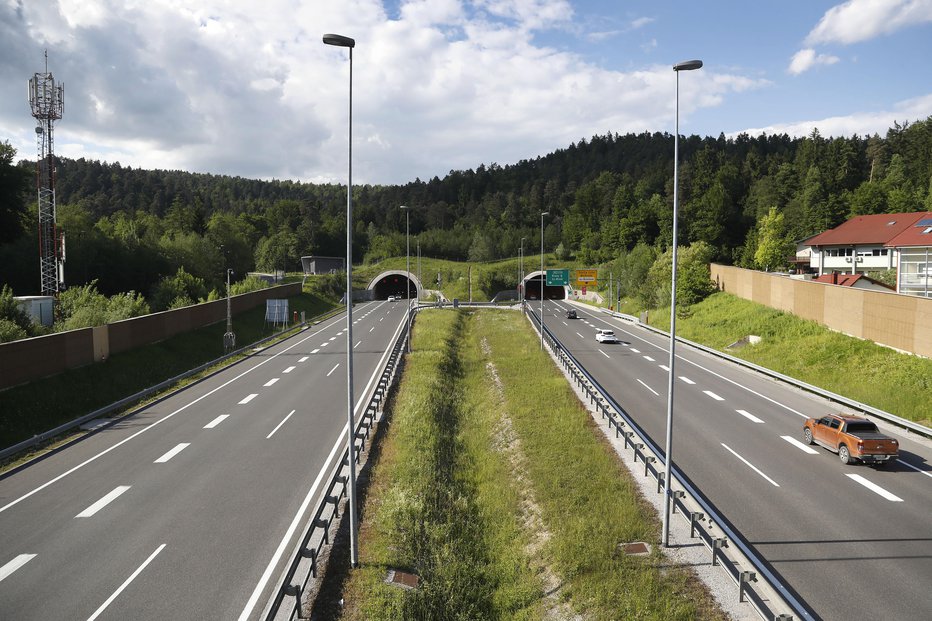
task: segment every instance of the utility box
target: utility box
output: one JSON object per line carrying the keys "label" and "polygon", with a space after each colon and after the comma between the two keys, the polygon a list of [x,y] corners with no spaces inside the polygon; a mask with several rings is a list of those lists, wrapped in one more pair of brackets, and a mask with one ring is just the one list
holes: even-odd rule
{"label": "utility box", "polygon": [[18,296],[14,298],[21,309],[29,315],[33,322],[47,327],[51,327],[54,321],[53,308],[54,310],[54,298],[51,296]]}

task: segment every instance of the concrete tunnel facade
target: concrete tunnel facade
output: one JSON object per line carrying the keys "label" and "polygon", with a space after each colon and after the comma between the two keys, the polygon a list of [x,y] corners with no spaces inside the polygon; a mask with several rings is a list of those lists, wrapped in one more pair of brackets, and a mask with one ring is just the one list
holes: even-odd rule
{"label": "concrete tunnel facade", "polygon": [[385,300],[390,296],[395,296],[404,299],[408,297],[408,289],[410,281],[410,295],[412,299],[419,297],[418,293],[423,291],[421,283],[414,273],[409,273],[403,270],[390,270],[381,273],[372,280],[366,288],[373,292],[373,299],[378,300]]}
{"label": "concrete tunnel facade", "polygon": [[531,300],[533,299],[540,300],[543,293],[543,299],[554,300],[562,300],[567,299],[567,289],[563,286],[549,286],[545,284],[545,272],[538,271],[527,274],[521,284],[525,291],[525,300]]}

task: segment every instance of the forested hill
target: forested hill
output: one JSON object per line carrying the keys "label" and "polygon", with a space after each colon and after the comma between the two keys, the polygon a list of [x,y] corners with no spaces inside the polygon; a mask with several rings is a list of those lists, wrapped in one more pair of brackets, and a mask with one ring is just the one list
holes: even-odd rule
{"label": "forested hill", "polygon": [[[372,260],[404,253],[404,213],[398,205],[411,205],[411,232],[426,256],[482,261],[516,255],[522,237],[528,237],[527,247],[537,247],[541,211],[551,212],[545,219],[545,247],[593,264],[613,259],[638,245],[669,246],[672,217],[673,135],[645,134],[595,136],[545,156],[505,166],[494,164],[398,186],[360,186],[354,187],[355,261]],[[57,169],[59,220],[69,241],[66,273],[70,285],[98,278],[101,291],[148,290],[156,280],[181,266],[210,283],[217,283],[226,263],[241,273],[256,267],[297,269],[302,254],[343,255],[345,192],[342,187],[169,171],[148,171],[94,161],[60,159]],[[705,240],[718,260],[753,266],[759,225],[782,215],[781,240],[798,240],[836,225],[854,214],[932,210],[932,119],[895,126],[884,136],[823,139],[818,133],[796,140],[785,135],[703,138],[692,136],[681,141],[681,245]],[[22,231],[0,238],[0,281],[30,292],[38,281],[33,215],[24,213]],[[18,168],[31,173],[31,163],[23,161]],[[34,200],[28,190],[24,203]]]}

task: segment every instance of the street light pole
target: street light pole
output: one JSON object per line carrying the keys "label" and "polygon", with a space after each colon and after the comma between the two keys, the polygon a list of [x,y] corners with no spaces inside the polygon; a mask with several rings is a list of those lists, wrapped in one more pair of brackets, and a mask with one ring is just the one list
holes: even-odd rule
{"label": "street light pole", "polygon": [[407,306],[406,328],[408,333],[407,340],[407,351],[411,354],[411,336],[410,332],[411,324],[410,320],[411,314],[411,309],[410,286],[411,282],[410,261],[410,240],[409,217],[410,210],[407,206],[403,205],[399,208],[405,210],[406,220],[406,262],[407,284],[407,294],[406,298]]}
{"label": "street light pole", "polygon": [[520,259],[520,276],[521,284],[520,297],[520,301],[523,303],[525,299],[525,290],[526,288],[524,280],[525,275],[524,270],[524,253],[523,246],[524,242],[527,238],[522,236],[520,244],[520,251],[519,255]]}
{"label": "street light pole", "polygon": [[673,66],[676,75],[675,106],[675,135],[673,203],[671,289],[670,332],[669,357],[668,365],[669,369],[665,445],[665,460],[664,507],[662,530],[662,547],[669,547],[669,531],[672,473],[672,439],[675,368],[675,337],[678,227],[678,150],[679,124],[678,113],[679,91],[679,72],[700,69],[703,64],[701,60],[683,61]]}
{"label": "street light pole", "polygon": [[354,434],[352,318],[352,76],[354,39],[336,34],[324,34],[323,39],[324,44],[349,48],[349,96],[348,171],[346,229],[346,303],[347,395],[347,410],[348,428],[347,432],[349,479],[348,484],[350,547],[351,566],[358,567],[358,536]]}
{"label": "street light pole", "polygon": [[540,345],[541,351],[543,351],[544,335],[544,311],[543,304],[546,281],[546,275],[544,271],[544,239],[543,235],[544,231],[543,226],[543,220],[544,216],[549,215],[549,212],[541,212],[541,223],[540,228],[541,232],[540,237],[541,241],[540,252],[540,266],[541,276],[540,299]]}

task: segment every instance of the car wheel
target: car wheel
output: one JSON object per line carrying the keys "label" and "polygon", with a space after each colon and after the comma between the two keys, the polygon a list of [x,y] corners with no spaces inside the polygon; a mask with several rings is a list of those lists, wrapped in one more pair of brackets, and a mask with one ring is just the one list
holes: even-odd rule
{"label": "car wheel", "polygon": [[847,465],[852,463],[852,459],[851,459],[848,447],[844,445],[839,446],[838,454],[839,458],[842,462],[842,463]]}
{"label": "car wheel", "polygon": [[812,434],[811,430],[809,428],[805,428],[804,431],[804,436],[805,442],[809,445],[811,445],[815,444]]}

